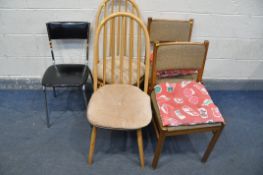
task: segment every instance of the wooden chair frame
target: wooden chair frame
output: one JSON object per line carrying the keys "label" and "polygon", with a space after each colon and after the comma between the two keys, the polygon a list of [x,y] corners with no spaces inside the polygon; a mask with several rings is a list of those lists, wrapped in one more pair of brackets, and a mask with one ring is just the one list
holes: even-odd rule
{"label": "wooden chair frame", "polygon": [[[119,12],[111,15],[105,18],[98,27],[96,33],[95,37],[94,50],[94,58],[93,75],[94,81],[93,85],[94,89],[94,92],[96,92],[98,88],[98,72],[97,67],[99,56],[99,35],[103,27],[108,21],[113,19],[116,17],[123,17],[130,18],[135,21],[137,22],[141,29],[138,31],[143,30],[145,38],[146,49],[145,53],[146,53],[145,59],[146,65],[145,70],[144,91],[146,93],[147,93],[148,85],[149,67],[150,47],[150,42],[149,37],[146,26],[144,24],[141,19],[132,14],[124,12]],[[96,136],[98,126],[93,126],[92,128],[90,144],[89,151],[88,160],[88,164],[92,165],[92,161],[95,147]],[[140,162],[142,169],[144,166],[144,160],[143,145],[142,132],[141,128],[137,130],[137,139],[139,152]],[[121,52],[120,56],[123,57],[124,56],[123,49],[121,49],[120,54]],[[104,80],[102,85],[106,84]],[[142,46],[139,44],[138,49]],[[137,81],[137,85],[139,88],[139,84]],[[124,21],[122,24],[124,28]],[[105,80],[105,75],[104,78]]]}
{"label": "wooden chair frame", "polygon": [[[155,134],[156,132],[157,141],[157,145],[155,150],[154,157],[152,163],[152,167],[155,169],[157,166],[158,162],[163,146],[166,137],[181,135],[196,133],[207,132],[212,132],[213,136],[209,143],[207,148],[202,158],[202,162],[206,162],[216,143],[226,123],[201,124],[199,125],[186,126],[170,127],[166,127],[162,125],[162,122],[159,116],[160,116],[159,111],[154,110],[158,109],[156,105],[154,109],[154,102],[152,100],[153,118],[152,123],[153,123]],[[154,46],[154,51],[153,56],[154,60],[152,73],[152,81],[155,86],[156,82],[156,56],[158,51],[158,47],[161,46],[179,44],[204,44],[205,48],[206,48],[205,53],[205,57],[202,66],[198,71],[198,75],[196,81],[198,82],[202,82],[202,77],[206,60],[209,43],[208,41],[203,42],[205,43],[183,42],[177,42],[155,43]],[[155,94],[151,94],[151,98],[155,98]]]}

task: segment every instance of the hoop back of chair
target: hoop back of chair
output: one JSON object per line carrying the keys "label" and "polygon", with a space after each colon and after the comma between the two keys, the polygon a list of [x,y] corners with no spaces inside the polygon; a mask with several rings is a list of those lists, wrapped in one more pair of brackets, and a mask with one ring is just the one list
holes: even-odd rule
{"label": "hoop back of chair", "polygon": [[172,70],[189,69],[193,69],[198,71],[197,80],[195,81],[202,81],[202,77],[206,59],[209,43],[208,41],[204,41],[203,43],[193,42],[172,42],[160,43],[156,43],[154,47],[154,51],[156,56],[154,59],[153,68],[153,80],[152,82],[154,86],[156,82],[156,73],[157,71],[166,70]]}
{"label": "hoop back of chair", "polygon": [[[100,21],[101,21],[108,16],[114,13],[119,12],[126,12],[131,13],[140,18],[141,18],[141,13],[140,13],[138,5],[136,4],[134,0],[104,0],[99,6],[96,17],[96,27],[99,25]],[[119,23],[118,25],[120,25]]]}
{"label": "hoop back of chair", "polygon": [[148,18],[148,30],[150,37],[150,41],[153,42],[165,42],[184,41],[189,41],[191,40],[191,36],[193,24],[193,19],[187,20],[172,20],[156,19]]}
{"label": "hoop back of chair", "polygon": [[[141,19],[134,15],[130,13],[123,12],[119,12],[111,15],[105,18],[98,27],[96,33],[95,37],[94,50],[94,65],[93,69],[94,83],[94,90],[96,90],[98,85],[98,70],[99,58],[102,58],[103,67],[102,86],[106,84],[106,78],[110,77],[113,83],[124,83],[124,71],[128,72],[128,79],[127,83],[130,84],[140,86],[141,79],[141,75],[143,75],[144,81],[144,91],[147,92],[148,85],[149,67],[150,41],[146,26],[144,24]],[[121,30],[120,37],[111,37],[109,44],[104,44],[109,42],[104,42],[106,37],[104,32],[102,32],[107,26],[107,25],[117,21],[120,20],[121,24]],[[128,35],[125,31],[126,29],[126,23],[131,23]],[[110,34],[113,35],[117,32],[112,26]],[[127,57],[125,57],[126,43],[129,43],[129,47],[127,50]],[[110,72],[106,73],[106,69],[110,63]],[[116,71],[120,72],[118,73],[119,80],[116,80]],[[132,80],[135,75],[136,83],[132,83]],[[145,64],[144,70],[142,69],[141,64]],[[111,55],[111,59],[107,59],[107,55]],[[119,69],[114,68],[118,63]],[[100,45],[100,37],[102,37],[102,41]],[[143,41],[142,35],[145,39]],[[136,69],[136,72],[132,71]],[[102,48],[99,47],[102,45]]]}
{"label": "hoop back of chair", "polygon": [[47,26],[48,35],[50,40],[53,39],[88,39],[89,33],[89,29],[90,23],[86,22],[49,22],[45,25]]}

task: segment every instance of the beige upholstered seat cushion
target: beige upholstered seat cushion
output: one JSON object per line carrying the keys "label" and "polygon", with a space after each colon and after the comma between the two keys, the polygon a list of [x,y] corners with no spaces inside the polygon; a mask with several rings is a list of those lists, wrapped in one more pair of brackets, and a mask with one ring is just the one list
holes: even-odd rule
{"label": "beige upholstered seat cushion", "polygon": [[150,98],[147,94],[142,91],[137,87],[131,85],[119,84],[113,84],[109,85],[106,85],[98,89],[92,96],[90,100],[87,113],[89,122],[93,125],[98,127],[120,129],[137,129],[146,126],[150,123],[152,116]]}
{"label": "beige upholstered seat cushion", "polygon": [[[128,57],[124,57],[123,60],[123,83],[128,84],[129,82],[129,59]],[[112,76],[111,78],[112,71],[111,73],[112,68],[111,63],[112,63],[112,59],[113,58],[109,57],[107,58],[106,59],[106,83],[112,83]],[[117,57],[115,58],[115,62],[114,75],[115,83],[120,83],[120,61],[119,57]],[[137,59],[134,59],[132,62],[132,75],[131,84],[136,84],[137,80]],[[100,61],[98,65],[98,79],[103,80],[103,61]],[[140,78],[144,75],[145,69],[145,65],[141,60],[140,69]]]}

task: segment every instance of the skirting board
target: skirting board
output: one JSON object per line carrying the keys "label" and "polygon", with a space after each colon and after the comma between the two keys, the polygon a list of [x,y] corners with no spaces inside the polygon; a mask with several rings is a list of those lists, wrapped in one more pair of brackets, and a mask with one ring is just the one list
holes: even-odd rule
{"label": "skirting board", "polygon": [[[263,80],[242,80],[216,79],[204,79],[204,83],[208,90],[263,90]],[[2,90],[15,89],[42,89],[41,86],[41,79],[33,78],[11,78],[13,79],[0,78],[0,89]]]}

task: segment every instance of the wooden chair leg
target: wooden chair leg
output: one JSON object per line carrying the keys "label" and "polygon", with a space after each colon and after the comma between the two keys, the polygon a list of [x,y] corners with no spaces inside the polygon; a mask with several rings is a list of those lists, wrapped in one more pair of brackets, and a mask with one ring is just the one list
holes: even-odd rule
{"label": "wooden chair leg", "polygon": [[152,121],[154,129],[156,135],[157,141],[159,138],[159,132],[156,124],[153,118]]}
{"label": "wooden chair leg", "polygon": [[159,136],[156,149],[154,155],[154,157],[152,163],[152,167],[155,169],[157,166],[158,162],[162,149],[165,139],[165,137],[166,137],[164,133],[161,132],[159,135]]}
{"label": "wooden chair leg", "polygon": [[137,140],[138,144],[139,154],[140,160],[141,168],[144,168],[144,158],[143,143],[142,131],[143,130],[139,129],[137,131]]}
{"label": "wooden chair leg", "polygon": [[202,161],[202,162],[206,162],[215,145],[223,129],[223,125],[221,128],[214,132],[213,131],[213,136],[209,143],[209,144],[203,156]]}
{"label": "wooden chair leg", "polygon": [[91,165],[93,161],[94,160],[92,160],[95,147],[96,137],[96,128],[97,127],[93,126],[91,135],[90,144],[89,151],[88,160],[88,164]]}

